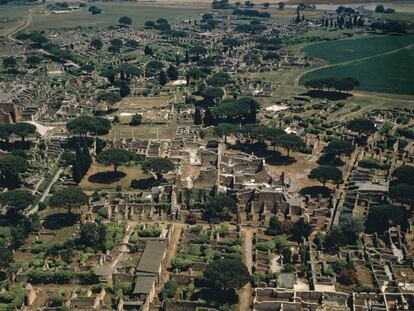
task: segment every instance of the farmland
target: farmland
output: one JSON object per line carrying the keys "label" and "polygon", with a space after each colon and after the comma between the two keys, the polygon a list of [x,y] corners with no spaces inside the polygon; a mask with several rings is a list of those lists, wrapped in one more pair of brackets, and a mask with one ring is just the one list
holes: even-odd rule
{"label": "farmland", "polygon": [[311,45],[304,48],[305,55],[314,57],[321,58],[329,64],[318,69],[313,69],[301,76],[299,82],[302,84],[307,81],[314,79],[332,77],[353,77],[359,80],[361,84],[358,89],[373,92],[379,92],[397,94],[414,94],[411,81],[405,78],[414,70],[414,51],[413,47],[414,39],[413,35],[406,35],[402,36],[391,36],[375,37],[352,40],[333,41]]}

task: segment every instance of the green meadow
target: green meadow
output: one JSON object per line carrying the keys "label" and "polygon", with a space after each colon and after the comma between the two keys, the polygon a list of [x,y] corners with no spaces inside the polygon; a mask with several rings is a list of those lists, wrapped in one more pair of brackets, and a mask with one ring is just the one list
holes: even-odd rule
{"label": "green meadow", "polygon": [[299,82],[302,84],[309,80],[321,78],[334,77],[352,77],[358,79],[361,84],[357,89],[373,92],[414,95],[414,35],[402,35],[400,36],[377,36],[368,38],[331,41],[310,45],[304,48],[303,50],[307,56],[320,58],[326,61],[329,65],[316,70],[312,70],[302,76]]}

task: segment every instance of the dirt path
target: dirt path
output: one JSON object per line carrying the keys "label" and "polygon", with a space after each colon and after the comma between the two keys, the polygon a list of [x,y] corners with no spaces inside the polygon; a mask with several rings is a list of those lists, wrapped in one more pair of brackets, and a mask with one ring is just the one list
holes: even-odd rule
{"label": "dirt path", "polygon": [[184,224],[175,223],[174,225],[173,223],[174,229],[171,238],[170,244],[166,254],[163,271],[161,278],[161,280],[157,287],[161,288],[168,279],[169,275],[166,270],[169,266],[171,262],[171,261],[175,256],[177,252],[178,247],[180,238],[183,230],[186,225]]}
{"label": "dirt path", "polygon": [[322,69],[338,66],[361,62],[362,61],[374,58],[385,55],[392,54],[401,50],[407,49],[413,47],[414,47],[414,44],[409,44],[409,45],[399,48],[382,53],[352,60],[337,63],[325,65],[320,67],[316,67],[302,73],[296,77],[295,82],[295,86],[299,85],[299,82],[302,77],[306,74]]}
{"label": "dirt path", "polygon": [[14,38],[13,36],[19,32],[26,28],[31,24],[32,20],[32,11],[30,8],[28,12],[29,13],[24,24],[20,26],[19,26],[11,32],[10,33],[6,35],[9,40],[16,42],[21,42],[21,41]]}
{"label": "dirt path", "polygon": [[[250,274],[252,272],[253,257],[252,252],[252,243],[253,233],[255,229],[247,228],[242,228],[241,235],[243,243],[244,255],[244,261]],[[251,301],[252,293],[252,288],[250,282],[240,290],[239,294],[239,298],[238,311],[245,311],[250,310]]]}

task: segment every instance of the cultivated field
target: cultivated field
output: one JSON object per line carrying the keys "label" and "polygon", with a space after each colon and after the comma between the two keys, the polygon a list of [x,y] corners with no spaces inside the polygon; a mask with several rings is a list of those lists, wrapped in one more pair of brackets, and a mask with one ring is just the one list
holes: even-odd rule
{"label": "cultivated field", "polygon": [[414,35],[404,35],[402,36],[386,36],[335,41],[331,41],[312,45],[304,48],[305,55],[324,59],[329,65],[321,67],[320,69],[314,69],[303,75],[300,79],[301,84],[309,80],[328,77],[353,77],[359,80],[362,84],[357,89],[373,92],[394,93],[413,95],[414,91],[411,80],[406,78],[414,71]]}
{"label": "cultivated field", "polygon": [[95,26],[105,26],[117,24],[118,19],[122,16],[129,16],[133,21],[132,27],[141,27],[146,20],[156,20],[160,18],[165,18],[172,22],[174,21],[193,17],[205,12],[208,7],[202,6],[194,6],[194,7],[179,5],[168,5],[156,4],[136,3],[98,3],[94,4],[104,11],[97,15],[92,15],[88,12],[88,8],[82,8],[79,12],[75,12],[66,14],[54,14],[50,12],[34,15],[32,23],[28,28],[31,30],[38,30],[54,28],[72,28],[78,26],[84,27]]}

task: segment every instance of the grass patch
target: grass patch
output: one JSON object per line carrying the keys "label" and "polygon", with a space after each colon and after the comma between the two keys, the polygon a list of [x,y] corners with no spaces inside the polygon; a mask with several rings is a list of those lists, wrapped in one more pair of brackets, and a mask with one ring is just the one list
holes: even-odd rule
{"label": "grass patch", "polygon": [[328,41],[320,43],[308,45],[303,50],[307,56],[321,58],[330,64],[334,64],[374,56],[407,46],[414,43],[414,35],[408,35],[392,36],[390,35],[383,35],[381,36],[377,36],[354,39]]}
{"label": "grass patch", "polygon": [[34,30],[57,29],[79,27],[85,27],[94,26],[103,27],[117,24],[119,18],[123,16],[129,16],[132,20],[132,27],[137,28],[143,25],[146,20],[156,20],[160,18],[164,18],[170,21],[170,22],[196,16],[197,15],[211,10],[206,7],[176,6],[170,6],[157,4],[129,3],[104,3],[100,2],[95,5],[102,9],[102,14],[92,15],[88,12],[88,8],[83,8],[78,12],[66,14],[53,14],[49,12],[45,14],[40,14],[34,15],[32,24],[28,28]]}
{"label": "grass patch", "polygon": [[310,72],[304,75],[300,80],[301,84],[309,80],[323,78],[333,77],[337,78],[352,77],[358,79],[361,84],[357,89],[372,92],[414,95],[414,89],[412,86],[412,80],[408,78],[411,72],[414,72],[414,48],[407,48],[394,53],[382,55],[348,64],[329,67]]}

